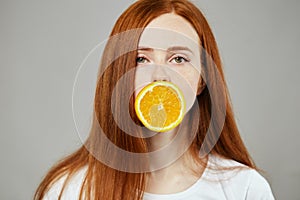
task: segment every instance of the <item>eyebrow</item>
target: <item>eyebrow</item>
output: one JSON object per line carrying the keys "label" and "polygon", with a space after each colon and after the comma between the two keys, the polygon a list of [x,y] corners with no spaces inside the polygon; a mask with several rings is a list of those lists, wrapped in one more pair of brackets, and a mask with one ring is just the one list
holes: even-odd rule
{"label": "eyebrow", "polygon": [[[190,48],[183,46],[174,46],[170,47],[166,50],[169,51],[175,51],[182,50],[192,52],[190,53],[194,54],[192,50]],[[154,50],[153,48],[140,46],[139,48],[138,46],[138,50],[148,51],[152,51]]]}

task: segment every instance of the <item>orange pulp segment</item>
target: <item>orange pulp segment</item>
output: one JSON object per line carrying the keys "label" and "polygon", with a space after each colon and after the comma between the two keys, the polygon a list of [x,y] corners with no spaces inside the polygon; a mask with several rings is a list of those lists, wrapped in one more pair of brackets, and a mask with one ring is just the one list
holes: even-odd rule
{"label": "orange pulp segment", "polygon": [[137,96],[135,102],[135,110],[137,115],[139,119],[144,125],[144,126],[153,131],[160,132],[165,132],[174,128],[182,121],[184,115],[185,109],[185,101],[182,93],[178,87],[174,84],[170,82],[164,81],[158,81],[149,84],[142,89]]}

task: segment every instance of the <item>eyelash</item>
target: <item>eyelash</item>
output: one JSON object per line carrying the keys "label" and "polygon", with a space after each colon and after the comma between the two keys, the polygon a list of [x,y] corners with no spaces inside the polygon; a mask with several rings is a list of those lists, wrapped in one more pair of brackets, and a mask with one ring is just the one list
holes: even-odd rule
{"label": "eyelash", "polygon": [[[171,59],[172,60],[178,58],[179,58],[184,60],[184,62],[178,63],[177,62],[174,64],[183,64],[185,62],[190,62],[190,60],[182,56],[177,56]],[[138,56],[136,60],[137,63],[139,63],[138,60],[139,59],[141,58],[146,59],[149,61],[145,56]]]}

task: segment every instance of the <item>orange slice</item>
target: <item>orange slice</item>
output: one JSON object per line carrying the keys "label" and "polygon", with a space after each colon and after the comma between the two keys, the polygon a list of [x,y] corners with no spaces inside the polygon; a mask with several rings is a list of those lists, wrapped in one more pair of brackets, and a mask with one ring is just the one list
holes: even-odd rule
{"label": "orange slice", "polygon": [[177,86],[170,82],[162,81],[158,81],[149,84],[142,89],[137,96],[135,102],[135,111],[140,121],[149,129],[156,132],[165,132],[174,128],[182,121],[185,111],[185,101],[183,95],[181,91]]}

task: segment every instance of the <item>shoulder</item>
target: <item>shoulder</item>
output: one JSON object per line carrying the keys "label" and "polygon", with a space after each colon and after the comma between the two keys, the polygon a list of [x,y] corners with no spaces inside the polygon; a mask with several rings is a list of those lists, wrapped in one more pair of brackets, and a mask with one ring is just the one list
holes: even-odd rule
{"label": "shoulder", "polygon": [[250,182],[248,186],[247,195],[247,199],[264,199],[268,200],[270,199],[274,199],[271,188],[269,184],[266,179],[262,176],[255,170],[250,170],[252,171],[251,176]]}
{"label": "shoulder", "polygon": [[232,159],[228,159],[213,155],[211,155],[209,159],[209,165],[215,170],[208,170],[207,174],[215,179],[219,182],[224,190],[228,193],[227,196],[231,196],[235,198],[242,199],[261,199],[270,200],[274,199],[271,188],[268,182],[258,171],[247,166]]}
{"label": "shoulder", "polygon": [[[78,199],[82,185],[83,182],[86,174],[87,168],[88,167],[83,167],[74,174],[70,179],[65,187],[65,188],[62,194],[62,199]],[[53,184],[45,195],[43,199],[43,200],[47,200],[58,199],[59,196],[65,182],[67,178],[68,174],[66,174],[53,183]]]}

